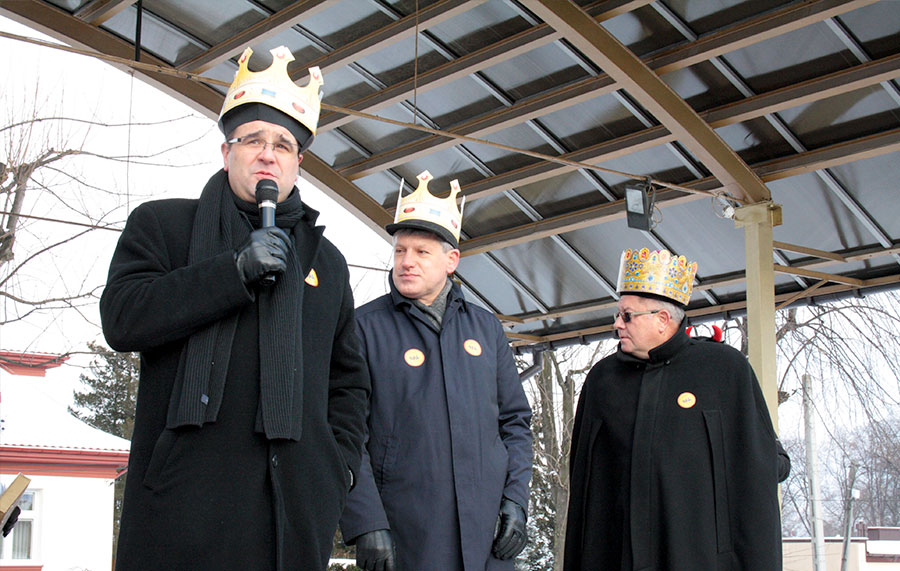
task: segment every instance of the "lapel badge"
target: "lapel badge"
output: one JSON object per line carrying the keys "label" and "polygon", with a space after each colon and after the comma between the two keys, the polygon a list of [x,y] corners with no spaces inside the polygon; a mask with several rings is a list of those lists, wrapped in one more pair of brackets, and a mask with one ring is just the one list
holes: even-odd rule
{"label": "lapel badge", "polygon": [[677,398],[677,402],[679,406],[685,409],[691,408],[695,405],[697,400],[695,395],[689,392],[682,392]]}
{"label": "lapel badge", "polygon": [[314,268],[309,272],[304,281],[308,284],[313,287],[318,287],[319,283],[317,274]]}
{"label": "lapel badge", "polygon": [[474,339],[467,339],[463,345],[465,351],[469,354],[476,357],[482,355],[482,348],[478,341]]}
{"label": "lapel badge", "polygon": [[424,354],[420,349],[412,348],[407,350],[404,354],[404,359],[407,364],[412,367],[418,367],[424,364],[425,358]]}

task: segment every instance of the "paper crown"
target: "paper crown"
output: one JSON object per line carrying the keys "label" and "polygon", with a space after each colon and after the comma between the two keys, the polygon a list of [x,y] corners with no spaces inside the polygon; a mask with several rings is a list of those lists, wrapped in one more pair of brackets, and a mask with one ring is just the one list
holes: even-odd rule
{"label": "paper crown", "polygon": [[621,258],[617,289],[620,294],[651,294],[667,298],[685,306],[689,303],[697,267],[697,262],[687,263],[685,256],[674,256],[667,250],[652,250],[645,248],[640,250],[626,249]]}
{"label": "paper crown", "polygon": [[[279,111],[303,127],[298,138],[301,152],[308,148],[314,138],[321,107],[319,90],[324,83],[320,69],[316,67],[309,68],[309,83],[304,87],[300,87],[291,80],[286,67],[294,58],[289,49],[284,46],[280,46],[271,50],[272,64],[266,69],[255,73],[248,69],[248,63],[253,50],[249,47],[245,49],[239,60],[239,67],[226,95],[219,117],[219,127],[227,134],[228,130],[225,125],[229,120],[225,117],[231,113],[239,114],[243,106],[253,103],[261,104]],[[296,130],[287,127],[297,136]],[[249,119],[259,118],[266,120],[264,116]]]}
{"label": "paper crown", "polygon": [[403,180],[400,189],[394,222],[385,227],[389,234],[393,235],[397,231],[404,228],[425,230],[433,232],[451,244],[454,248],[458,248],[462,216],[465,200],[464,196],[461,205],[457,208],[456,197],[460,190],[458,180],[453,179],[450,183],[451,192],[449,196],[443,199],[435,197],[428,190],[428,183],[434,178],[427,170],[418,175],[418,187],[414,192],[403,198],[402,194]]}

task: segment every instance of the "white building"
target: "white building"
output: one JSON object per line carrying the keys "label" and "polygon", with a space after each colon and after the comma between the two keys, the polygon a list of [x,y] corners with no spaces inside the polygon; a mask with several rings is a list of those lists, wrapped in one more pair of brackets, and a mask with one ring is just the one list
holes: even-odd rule
{"label": "white building", "polygon": [[[900,571],[900,528],[890,527],[871,527],[865,530],[866,537],[852,537],[848,546],[847,563],[847,571]],[[812,544],[810,538],[785,538],[783,544],[783,571],[814,571]],[[827,571],[840,570],[843,556],[843,538],[825,538],[825,555]]]}
{"label": "white building", "polygon": [[0,351],[0,482],[6,487],[20,472],[32,480],[19,506],[22,510],[18,523],[9,536],[0,541],[0,571],[107,571],[112,568],[113,542],[114,479],[127,465],[129,441],[95,429],[71,416],[67,410],[68,403],[57,398],[59,384],[72,385],[70,376],[79,374],[71,369],[48,370],[62,363],[58,356],[42,354],[21,354]]}

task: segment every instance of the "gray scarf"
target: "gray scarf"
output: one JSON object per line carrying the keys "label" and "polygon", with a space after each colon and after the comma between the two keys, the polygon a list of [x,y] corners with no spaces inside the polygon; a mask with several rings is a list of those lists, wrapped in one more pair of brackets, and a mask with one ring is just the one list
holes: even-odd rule
{"label": "gray scarf", "polygon": [[445,282],[444,286],[430,306],[425,304],[418,300],[412,300],[412,303],[421,310],[432,325],[437,331],[441,330],[442,319],[447,307],[449,293],[452,286],[452,280],[448,277]]}

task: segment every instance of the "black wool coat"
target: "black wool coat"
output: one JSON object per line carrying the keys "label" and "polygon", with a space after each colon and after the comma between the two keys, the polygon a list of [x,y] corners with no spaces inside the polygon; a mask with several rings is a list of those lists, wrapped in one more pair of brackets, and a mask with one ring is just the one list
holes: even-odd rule
{"label": "black wool coat", "polygon": [[440,331],[435,329],[423,312],[391,286],[391,292],[357,309],[357,320],[372,381],[367,443],[358,484],[350,494],[341,522],[342,533],[349,542],[369,531],[389,528],[395,541],[400,571],[512,571],[514,561],[494,558],[490,553],[501,500],[505,496],[527,509],[532,462],[531,412],[502,326],[493,314],[466,301],[457,283],[451,288]]}
{"label": "black wool coat", "polygon": [[[134,210],[119,241],[100,306],[105,337],[114,350],[141,352],[141,376],[117,557],[117,570],[173,569],[210,570],[326,569],[340,513],[360,462],[369,381],[355,330],[353,301],[344,257],[313,227],[317,212],[308,208],[295,233],[298,257],[314,271],[306,280],[302,307],[303,397],[301,440],[269,439],[254,430],[259,404],[259,338],[255,297],[241,281],[230,250],[188,266],[188,250],[197,201],[178,199],[144,203]],[[190,335],[205,326],[234,314],[239,315],[221,405],[216,420],[197,427],[166,429],[167,413],[179,359]]]}
{"label": "black wool coat", "polygon": [[590,370],[579,400],[573,434],[570,465],[570,493],[564,567],[567,571],[620,570],[747,570],[770,571],[781,569],[781,529],[777,494],[778,460],[774,430],[759,385],[746,358],[730,346],[691,338],[681,332],[651,352],[648,360],[638,359],[621,351],[600,361]]}

